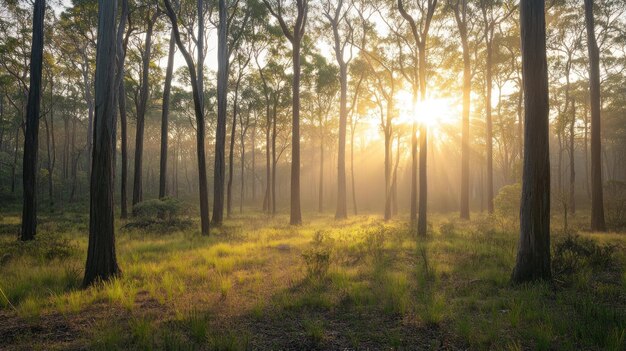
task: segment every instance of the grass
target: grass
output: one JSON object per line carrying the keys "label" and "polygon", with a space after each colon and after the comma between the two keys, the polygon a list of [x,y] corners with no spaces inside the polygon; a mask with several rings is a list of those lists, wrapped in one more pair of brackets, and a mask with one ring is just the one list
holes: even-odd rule
{"label": "grass", "polygon": [[[302,227],[288,227],[286,217],[269,218],[261,214],[235,217],[208,237],[199,236],[196,228],[154,232],[126,227],[117,231],[117,253],[123,276],[88,289],[80,289],[86,246],[84,215],[62,214],[55,218],[42,219],[38,240],[27,245],[16,244],[13,235],[0,234],[0,251],[9,253],[0,262],[0,338],[8,349],[87,348],[91,349],[194,350],[386,348],[503,349],[594,349],[623,350],[626,346],[626,236],[622,233],[591,233],[578,230],[579,237],[569,239],[556,228],[552,241],[555,248],[555,282],[513,286],[508,283],[516,252],[517,235],[511,223],[477,215],[473,221],[459,221],[455,215],[433,215],[428,236],[415,237],[405,218],[384,222],[373,216],[360,216],[337,222],[327,216],[311,215]],[[14,226],[19,216],[2,214],[0,228]]]}

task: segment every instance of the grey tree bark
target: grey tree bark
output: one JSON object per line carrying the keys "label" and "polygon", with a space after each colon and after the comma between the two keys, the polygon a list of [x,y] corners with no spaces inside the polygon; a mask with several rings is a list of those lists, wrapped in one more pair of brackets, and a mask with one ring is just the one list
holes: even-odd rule
{"label": "grey tree bark", "polygon": [[36,234],[37,220],[37,174],[38,172],[37,161],[40,108],[41,98],[41,87],[43,59],[44,35],[45,0],[35,0],[33,16],[33,31],[31,48],[30,67],[30,79],[28,97],[28,103],[26,113],[24,146],[23,165],[23,206],[21,232],[20,239],[23,241],[33,240]]}
{"label": "grey tree bark", "polygon": [[590,94],[591,116],[591,138],[590,142],[591,156],[591,198],[592,202],[591,215],[591,229],[594,231],[606,231],[603,202],[601,146],[601,114],[599,56],[599,51],[595,35],[595,29],[593,9],[593,0],[584,0],[586,30],[587,34],[587,41],[589,60],[589,78]]}
{"label": "grey tree bark", "polygon": [[147,21],[147,31],[145,37],[145,42],[142,54],[142,72],[141,85],[139,97],[139,101],[137,111],[137,121],[135,145],[134,173],[133,192],[132,204],[135,205],[143,200],[143,149],[144,139],[145,117],[149,96],[149,69],[152,47],[152,37],[154,25],[158,16],[158,12],[156,9],[154,13]]}
{"label": "grey tree bark", "polygon": [[166,11],[171,23],[177,46],[184,58],[187,65],[190,76],[194,105],[194,109],[196,120],[196,144],[198,164],[199,182],[200,211],[201,225],[201,235],[209,235],[209,225],[208,190],[206,168],[205,145],[205,125],[204,112],[202,106],[201,94],[196,75],[196,69],[194,65],[192,57],[186,49],[181,39],[176,15],[172,7],[170,0],[164,0]]}
{"label": "grey tree bark", "polygon": [[550,257],[550,173],[549,150],[549,104],[548,81],[546,52],[545,7],[544,0],[520,0],[520,16],[522,67],[524,96],[524,154],[521,203],[520,208],[520,237],[515,268],[512,274],[512,281],[516,283],[551,278]]}
{"label": "grey tree bark", "polygon": [[228,38],[228,15],[225,0],[219,0],[218,4],[219,12],[218,41],[218,61],[217,84],[217,122],[215,152],[214,177],[214,195],[212,221],[214,225],[221,225],[223,221],[224,204],[225,162],[226,119],[227,111],[227,98],[229,61]]}
{"label": "grey tree bark", "polygon": [[98,32],[95,83],[95,110],[92,167],[90,187],[90,219],[88,251],[83,285],[88,286],[98,281],[105,281],[121,273],[116,260],[114,220],[113,171],[114,167],[113,162],[115,150],[115,96],[117,92],[115,75],[116,69],[116,22],[117,0],[98,0]]}
{"label": "grey tree bark", "polygon": [[169,106],[170,100],[171,84],[173,73],[173,68],[175,48],[175,39],[172,29],[170,36],[168,56],[168,62],[166,72],[164,89],[163,94],[162,108],[161,139],[160,175],[159,182],[159,198],[163,198],[166,196],[167,186],[167,174],[168,144],[168,129]]}
{"label": "grey tree bark", "polygon": [[279,5],[275,9],[267,0],[263,0],[267,8],[270,12],[279,22],[282,32],[292,44],[293,82],[292,83],[292,139],[291,143],[292,151],[291,173],[290,222],[291,225],[299,225],[302,223],[300,194],[300,130],[299,126],[300,106],[300,78],[301,72],[300,51],[302,39],[304,35],[307,18],[308,8],[308,0],[296,0],[297,16],[292,30],[288,28],[283,18],[281,0],[278,0]]}

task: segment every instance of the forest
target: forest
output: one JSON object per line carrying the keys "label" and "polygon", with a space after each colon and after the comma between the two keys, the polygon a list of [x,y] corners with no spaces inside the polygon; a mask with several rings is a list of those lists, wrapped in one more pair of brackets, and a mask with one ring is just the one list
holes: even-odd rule
{"label": "forest", "polygon": [[0,350],[626,350],[626,0],[0,0]]}

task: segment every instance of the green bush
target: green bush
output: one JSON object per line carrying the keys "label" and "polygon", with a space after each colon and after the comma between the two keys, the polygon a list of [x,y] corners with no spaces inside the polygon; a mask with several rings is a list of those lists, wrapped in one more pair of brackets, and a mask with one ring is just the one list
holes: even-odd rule
{"label": "green bush", "polygon": [[501,188],[497,195],[494,199],[494,207],[496,215],[507,218],[517,218],[519,214],[521,194],[521,183],[516,183],[511,185],[507,185]]}
{"label": "green bush", "polygon": [[626,229],[626,183],[624,182],[612,180],[607,182],[605,186],[604,197],[605,203],[607,224],[610,228],[618,230]]}
{"label": "green bush", "polygon": [[127,229],[134,228],[148,229],[152,231],[160,231],[183,230],[188,228],[192,225],[192,221],[188,217],[188,207],[184,205],[180,200],[167,197],[162,199],[155,199],[144,201],[133,206],[133,219],[123,227]]}
{"label": "green bush", "polygon": [[44,262],[56,259],[64,259],[78,253],[79,251],[78,246],[70,240],[59,236],[47,233],[42,233],[37,235],[35,240],[27,241],[14,241],[6,242],[0,246],[0,252],[3,252],[0,256],[0,266],[5,264],[14,259],[25,256],[33,258],[41,262]]}
{"label": "green bush", "polygon": [[327,234],[323,231],[316,231],[312,241],[312,247],[304,252],[302,254],[306,269],[307,277],[310,279],[316,279],[320,280],[326,277],[330,266],[331,248]]}
{"label": "green bush", "polygon": [[600,245],[593,240],[576,236],[568,235],[567,237],[555,243],[553,252],[552,267],[555,278],[565,284],[571,283],[573,276],[587,269],[597,272],[608,271],[612,270],[616,265],[614,254],[616,250],[616,246],[610,244]]}
{"label": "green bush", "polygon": [[133,206],[133,215],[142,218],[150,218],[152,219],[157,218],[165,220],[172,220],[186,213],[186,207],[177,199],[167,197],[162,199],[154,199],[141,202]]}
{"label": "green bush", "polygon": [[442,235],[447,236],[451,236],[455,234],[456,230],[455,223],[452,221],[447,221],[443,223],[440,226],[439,230]]}

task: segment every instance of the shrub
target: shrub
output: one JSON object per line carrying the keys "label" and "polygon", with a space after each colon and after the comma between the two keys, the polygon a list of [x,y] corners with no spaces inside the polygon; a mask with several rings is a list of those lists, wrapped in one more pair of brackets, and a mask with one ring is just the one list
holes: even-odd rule
{"label": "shrub", "polygon": [[176,199],[166,197],[162,199],[154,199],[141,202],[133,206],[133,213],[136,217],[153,219],[157,218],[170,221],[179,217],[186,213],[186,209],[180,201]]}
{"label": "shrub", "polygon": [[454,235],[456,230],[454,222],[450,221],[448,221],[441,224],[439,230],[442,235],[446,236],[450,236]]}
{"label": "shrub", "polygon": [[607,224],[610,228],[617,229],[626,229],[626,183],[624,182],[612,180],[606,183],[604,192]]}
{"label": "shrub", "polygon": [[573,276],[586,269],[590,269],[597,272],[602,271],[612,270],[616,265],[614,254],[616,250],[616,246],[609,244],[601,245],[590,239],[583,238],[576,236],[569,235],[554,245],[553,262],[552,266],[554,275],[556,279],[566,284],[571,283]]}
{"label": "shrub", "polygon": [[302,255],[305,265],[308,278],[321,280],[326,277],[330,264],[331,249],[329,243],[326,232],[322,231],[316,231],[312,241],[312,247],[304,252]]}
{"label": "shrub", "polygon": [[188,228],[192,225],[191,219],[182,217],[188,214],[188,208],[180,200],[167,197],[166,198],[149,200],[136,204],[133,208],[134,217],[132,221],[126,224],[123,228],[135,228],[148,229],[152,231],[161,231],[184,230]]}
{"label": "shrub", "polygon": [[497,195],[494,199],[494,205],[495,213],[499,216],[509,218],[514,218],[518,216],[520,207],[521,191],[521,185],[519,182],[514,184],[505,186],[500,189]]}
{"label": "shrub", "polygon": [[43,233],[37,236],[35,240],[27,241],[15,241],[7,242],[3,245],[0,245],[0,252],[4,252],[0,257],[0,266],[5,264],[13,259],[24,256],[33,258],[41,262],[49,261],[55,259],[64,259],[78,253],[78,246],[69,239],[47,233]]}

